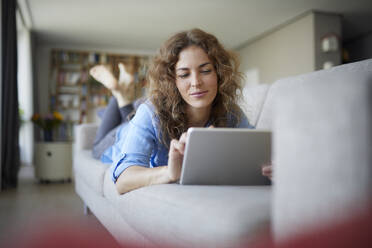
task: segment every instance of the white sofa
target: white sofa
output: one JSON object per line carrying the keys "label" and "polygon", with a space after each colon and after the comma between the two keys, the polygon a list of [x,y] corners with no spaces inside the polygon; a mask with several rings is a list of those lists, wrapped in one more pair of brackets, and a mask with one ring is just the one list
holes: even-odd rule
{"label": "white sofa", "polygon": [[273,154],[275,165],[273,186],[181,186],[177,184],[158,185],[146,187],[121,195],[116,192],[110,173],[109,166],[92,158],[91,150],[97,127],[96,123],[77,126],[75,132],[76,138],[73,160],[76,191],[85,204],[118,241],[123,244],[135,244],[141,247],[160,247],[166,244],[172,247],[240,247],[256,239],[259,235],[273,233],[275,240],[283,240],[296,234],[362,210],[370,203],[372,193],[372,60],[366,60],[361,62],[339,66],[334,68],[280,80],[271,85],[263,85],[245,89],[245,102],[241,104],[251,123],[259,129],[271,129],[273,133]]}

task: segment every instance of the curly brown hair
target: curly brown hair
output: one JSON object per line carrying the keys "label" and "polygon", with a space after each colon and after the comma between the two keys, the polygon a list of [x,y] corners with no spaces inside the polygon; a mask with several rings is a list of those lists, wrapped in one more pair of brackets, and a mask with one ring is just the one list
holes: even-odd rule
{"label": "curly brown hair", "polygon": [[174,35],[167,40],[159,50],[157,54],[153,59],[148,72],[148,80],[150,84],[149,98],[155,107],[160,126],[161,138],[163,143],[168,146],[171,139],[178,139],[183,132],[187,131],[188,118],[186,114],[186,108],[187,104],[183,99],[177,88],[175,81],[176,80],[175,67],[178,61],[180,52],[184,49],[190,46],[197,46],[203,49],[213,64],[216,71],[218,82],[218,92],[213,102],[210,117],[210,123],[216,127],[226,127],[228,120],[228,113],[231,113],[236,125],[240,120],[240,109],[237,104],[238,99],[241,95],[241,73],[238,71],[239,63],[235,55],[231,52],[226,50],[219,42],[216,37],[199,29],[193,29],[187,31],[181,32]]}

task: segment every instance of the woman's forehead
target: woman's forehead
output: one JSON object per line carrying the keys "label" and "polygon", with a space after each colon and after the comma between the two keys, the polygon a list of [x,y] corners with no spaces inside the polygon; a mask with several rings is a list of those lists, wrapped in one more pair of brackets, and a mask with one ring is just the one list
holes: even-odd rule
{"label": "woman's forehead", "polygon": [[182,50],[179,55],[179,58],[176,64],[176,68],[181,68],[185,67],[185,68],[198,66],[209,63],[211,62],[208,56],[203,49],[197,46],[191,46]]}

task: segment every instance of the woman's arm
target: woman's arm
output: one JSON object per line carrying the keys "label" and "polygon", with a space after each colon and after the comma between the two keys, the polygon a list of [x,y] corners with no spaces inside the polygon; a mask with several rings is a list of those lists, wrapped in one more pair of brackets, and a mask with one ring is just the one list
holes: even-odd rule
{"label": "woman's arm", "polygon": [[180,177],[182,165],[183,156],[185,148],[187,136],[187,133],[183,133],[179,140],[173,139],[170,144],[170,148],[168,158],[168,165],[153,168],[149,168],[141,166],[131,166],[121,173],[116,182],[116,188],[119,194],[123,194],[132,190],[146,186],[157,184],[163,184],[167,183],[176,182]]}
{"label": "woman's arm", "polygon": [[149,168],[141,166],[130,166],[121,174],[116,182],[116,188],[119,194],[123,194],[132,190],[142,187],[157,184],[161,184],[168,183],[172,182],[168,174],[168,166],[161,166],[153,168]]}

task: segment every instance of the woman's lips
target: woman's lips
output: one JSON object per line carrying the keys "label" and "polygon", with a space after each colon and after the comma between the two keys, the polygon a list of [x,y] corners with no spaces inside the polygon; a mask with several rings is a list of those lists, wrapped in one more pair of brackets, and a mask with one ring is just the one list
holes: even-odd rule
{"label": "woman's lips", "polygon": [[200,92],[191,93],[190,95],[193,97],[201,97],[207,94],[209,92],[207,91],[198,91]]}

